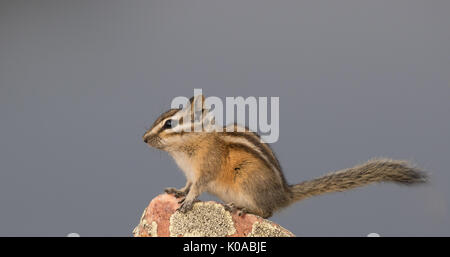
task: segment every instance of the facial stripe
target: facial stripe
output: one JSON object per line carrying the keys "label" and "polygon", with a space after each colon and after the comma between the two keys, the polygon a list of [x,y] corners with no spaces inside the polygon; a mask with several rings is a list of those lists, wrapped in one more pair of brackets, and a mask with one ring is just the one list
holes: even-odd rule
{"label": "facial stripe", "polygon": [[167,111],[159,116],[155,121],[152,126],[148,131],[148,132],[152,132],[156,134],[156,133],[162,125],[162,121],[164,121],[169,117],[173,116],[174,115],[181,110],[177,109],[171,109]]}
{"label": "facial stripe", "polygon": [[[212,117],[212,116],[208,114],[206,110],[203,110],[200,120],[194,120],[192,115],[188,112],[183,111],[183,112],[178,113],[172,117],[173,120],[177,120],[177,126],[167,130],[169,132],[173,131],[174,132],[182,132],[180,131],[189,132],[201,132],[205,130],[204,126],[203,125],[207,126],[211,126],[209,121]],[[195,131],[194,128],[200,128],[199,131]],[[183,122],[187,120],[189,122]],[[162,122],[163,125],[165,121]]]}
{"label": "facial stripe", "polygon": [[152,128],[153,128],[161,123],[161,121],[165,120],[169,117],[171,117],[175,115],[181,110],[179,109],[170,109],[158,117],[158,119],[153,123]]}

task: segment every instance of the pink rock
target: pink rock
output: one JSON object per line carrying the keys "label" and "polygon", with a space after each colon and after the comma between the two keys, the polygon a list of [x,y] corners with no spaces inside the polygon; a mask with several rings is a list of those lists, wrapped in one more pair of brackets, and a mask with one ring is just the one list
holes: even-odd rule
{"label": "pink rock", "polygon": [[159,237],[180,236],[185,237],[192,236],[241,237],[256,236],[262,237],[266,236],[273,237],[291,237],[295,235],[279,225],[255,215],[251,214],[245,214],[240,216],[235,212],[233,213],[226,211],[223,205],[212,201],[195,203],[192,210],[184,214],[176,210],[179,206],[178,201],[174,196],[166,194],[161,194],[153,199],[143,213],[139,223],[133,231],[134,237]]}

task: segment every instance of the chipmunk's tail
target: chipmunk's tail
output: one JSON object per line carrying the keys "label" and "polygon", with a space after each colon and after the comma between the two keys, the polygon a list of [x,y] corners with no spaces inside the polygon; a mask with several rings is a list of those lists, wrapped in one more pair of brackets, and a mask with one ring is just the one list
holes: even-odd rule
{"label": "chipmunk's tail", "polygon": [[299,201],[310,197],[327,193],[344,191],[363,186],[376,182],[392,182],[400,184],[409,185],[424,183],[429,179],[426,173],[412,166],[406,161],[402,161],[387,159],[373,159],[361,165],[331,173],[315,179],[290,186],[292,197],[291,202]]}

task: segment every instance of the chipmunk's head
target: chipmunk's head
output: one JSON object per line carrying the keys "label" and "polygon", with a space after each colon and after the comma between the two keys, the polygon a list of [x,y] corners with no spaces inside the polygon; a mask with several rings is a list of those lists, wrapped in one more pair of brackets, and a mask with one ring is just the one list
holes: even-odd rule
{"label": "chipmunk's head", "polygon": [[202,120],[196,120],[195,117],[206,117],[206,111],[204,107],[204,95],[199,95],[191,98],[185,107],[181,109],[171,109],[165,112],[158,117],[149,130],[147,130],[143,137],[144,142],[153,147],[163,150],[169,151],[173,148],[183,143],[188,135],[198,130],[194,129],[197,126],[201,126]]}

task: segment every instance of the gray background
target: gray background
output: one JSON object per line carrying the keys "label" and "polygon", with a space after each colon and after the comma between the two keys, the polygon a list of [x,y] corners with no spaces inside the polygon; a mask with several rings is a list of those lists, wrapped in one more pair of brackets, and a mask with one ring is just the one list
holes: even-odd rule
{"label": "gray background", "polygon": [[161,112],[169,108],[171,99],[177,96],[191,96],[194,88],[202,88],[207,96],[280,96],[280,140],[272,145],[279,157],[289,182],[294,183],[321,175],[330,171],[349,167],[373,157],[382,156],[412,160],[433,174],[430,185],[411,188],[384,184],[314,198],[294,205],[270,218],[300,236],[365,236],[372,232],[387,236],[450,236],[449,204],[450,102],[450,1],[387,0],[383,1],[288,1],[238,0],[216,1],[24,1],[0,1],[0,236],[64,236],[73,231],[85,236],[129,236],[149,201],[168,186],[182,186],[185,178],[167,154],[148,148],[140,139],[146,129]]}

